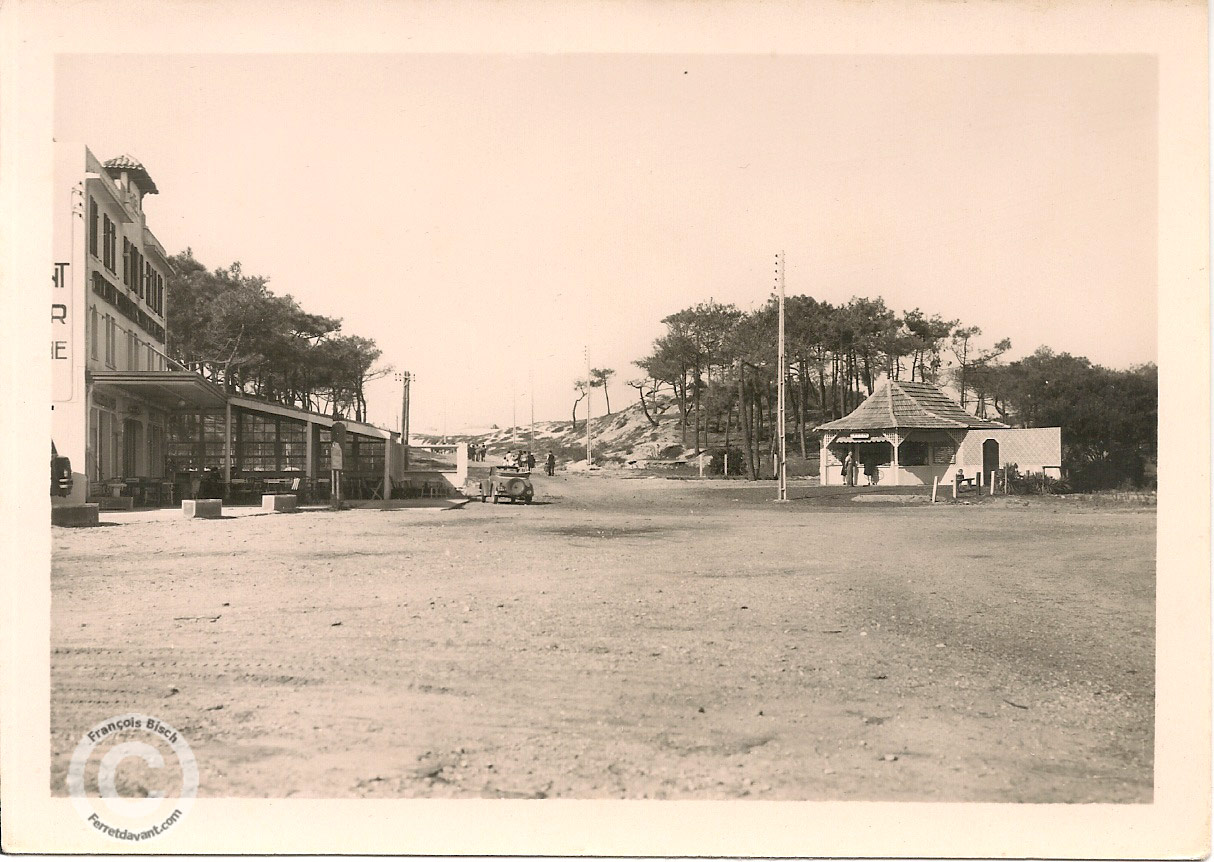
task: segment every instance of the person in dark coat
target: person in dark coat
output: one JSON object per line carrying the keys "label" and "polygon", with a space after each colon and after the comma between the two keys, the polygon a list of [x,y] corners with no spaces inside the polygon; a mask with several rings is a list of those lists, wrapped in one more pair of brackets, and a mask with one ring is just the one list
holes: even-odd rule
{"label": "person in dark coat", "polygon": [[534,455],[532,452],[528,451],[526,455],[526,460],[527,468],[529,472],[533,470],[536,464],[536,460]]}
{"label": "person in dark coat", "polygon": [[553,477],[556,463],[555,455],[551,452],[549,452],[546,459],[546,474]]}

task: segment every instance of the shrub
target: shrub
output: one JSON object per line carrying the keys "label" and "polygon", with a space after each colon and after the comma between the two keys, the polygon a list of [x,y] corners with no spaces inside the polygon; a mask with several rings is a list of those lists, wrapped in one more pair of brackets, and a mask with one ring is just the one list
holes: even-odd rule
{"label": "shrub", "polygon": [[1053,495],[1069,493],[1070,487],[1066,481],[1051,477],[1042,472],[1026,473],[1021,473],[1017,464],[1007,464],[1005,468],[1007,475],[1008,489],[1010,493],[1019,494]]}
{"label": "shrub", "polygon": [[660,458],[669,460],[676,458],[683,454],[684,450],[683,446],[679,444],[673,444],[662,449],[659,455]]}

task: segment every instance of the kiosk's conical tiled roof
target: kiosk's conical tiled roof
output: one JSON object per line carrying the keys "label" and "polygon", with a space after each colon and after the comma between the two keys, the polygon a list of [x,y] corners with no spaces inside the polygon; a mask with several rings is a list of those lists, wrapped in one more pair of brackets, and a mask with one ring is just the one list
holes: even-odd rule
{"label": "kiosk's conical tiled roof", "polygon": [[929,384],[890,380],[871,395],[849,415],[820,426],[820,430],[837,431],[860,431],[874,429],[939,429],[1006,428],[1004,423],[979,418],[968,413],[936,387]]}

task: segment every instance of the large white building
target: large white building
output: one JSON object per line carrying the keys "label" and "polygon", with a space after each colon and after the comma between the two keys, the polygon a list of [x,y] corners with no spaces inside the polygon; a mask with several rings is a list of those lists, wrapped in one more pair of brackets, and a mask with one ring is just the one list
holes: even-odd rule
{"label": "large white building", "polygon": [[[90,501],[129,505],[171,505],[187,493],[250,499],[263,479],[299,477],[312,493],[327,494],[329,430],[336,419],[283,405],[260,402],[224,388],[168,358],[166,340],[171,264],[164,249],[149,228],[143,206],[146,196],[159,191],[141,162],[127,154],[102,162],[82,144],[56,143],[54,167],[54,260],[51,309],[52,441],[58,455],[69,457],[74,475],[71,496],[51,498],[55,507],[75,507]],[[393,446],[394,432],[359,422],[345,421],[348,432],[345,470],[353,492],[385,497],[392,491],[393,465],[402,459]],[[198,486],[203,473],[215,476],[209,486]]]}
{"label": "large white building", "polygon": [[143,207],[145,196],[159,192],[147,170],[134,158],[123,155],[103,163],[82,144],[56,143],[54,167],[54,267],[52,311],[52,438],[59,454],[71,458],[74,482],[71,497],[57,503],[84,503],[93,486],[111,476],[163,478],[167,418],[172,411],[222,409],[225,401],[222,391],[195,374],[174,368],[165,353],[167,296],[166,283],[171,267],[164,249],[148,226]]}

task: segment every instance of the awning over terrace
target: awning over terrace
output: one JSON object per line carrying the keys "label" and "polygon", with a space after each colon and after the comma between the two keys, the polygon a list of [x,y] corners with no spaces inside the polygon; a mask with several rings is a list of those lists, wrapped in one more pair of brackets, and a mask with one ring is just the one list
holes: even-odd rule
{"label": "awning over terrace", "polygon": [[349,433],[381,439],[394,439],[397,433],[370,424],[342,418],[338,418],[297,408],[246,396],[233,395],[228,398],[232,406],[259,413],[275,415],[302,422],[307,422],[323,428],[330,428],[335,421],[341,421]]}
{"label": "awning over terrace", "polygon": [[170,413],[223,411],[227,402],[227,396],[223,389],[191,371],[97,371],[92,373],[93,385],[113,387],[150,403],[158,409]]}

